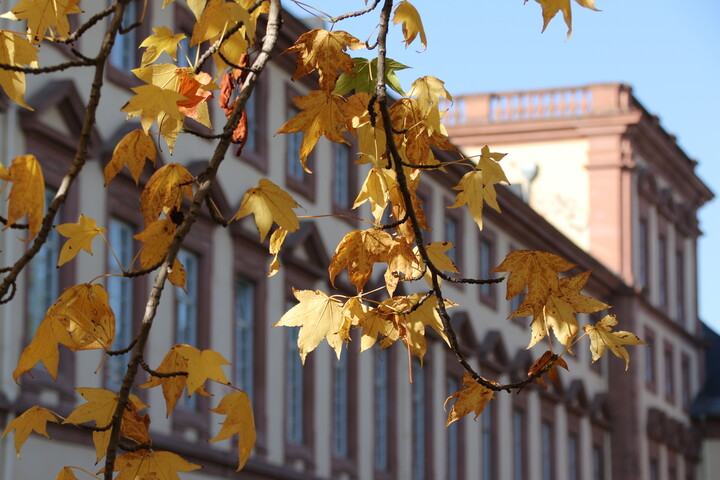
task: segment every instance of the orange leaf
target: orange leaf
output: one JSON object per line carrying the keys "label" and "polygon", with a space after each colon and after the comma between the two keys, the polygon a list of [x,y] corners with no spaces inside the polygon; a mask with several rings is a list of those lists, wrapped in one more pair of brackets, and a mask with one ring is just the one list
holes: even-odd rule
{"label": "orange leaf", "polygon": [[59,267],[69,261],[76,257],[81,249],[92,255],[91,242],[98,235],[107,232],[106,228],[97,227],[94,219],[81,215],[78,223],[72,224],[69,223],[56,226],[55,229],[63,236],[68,238],[61,250],[57,266]]}
{"label": "orange leaf", "polygon": [[27,214],[28,218],[29,240],[35,237],[40,230],[45,208],[45,185],[42,170],[39,163],[34,155],[23,155],[14,158],[12,164],[9,169],[0,172],[0,178],[12,184],[9,196],[8,217],[5,229]]}
{"label": "orange leaf", "polygon": [[217,407],[210,411],[227,416],[219,433],[209,442],[214,442],[230,438],[237,433],[238,437],[238,455],[239,463],[236,471],[240,471],[244,467],[255,444],[256,440],[256,435],[253,412],[249,397],[245,392],[240,391],[231,393],[225,396]]}
{"label": "orange leaf", "polygon": [[[533,364],[528,372],[528,377],[536,374],[547,367],[552,362],[552,364],[544,374],[556,385],[559,385],[558,380],[558,372],[556,368],[559,366],[568,370],[567,364],[563,358],[555,355],[552,351],[548,350],[539,358]],[[546,385],[541,375],[534,380],[545,388]]]}
{"label": "orange leaf", "polygon": [[138,129],[132,131],[125,135],[115,147],[111,160],[106,166],[104,170],[105,186],[117,175],[124,165],[126,165],[137,185],[147,159],[155,165],[156,153],[156,147],[150,136],[142,130]]}
{"label": "orange leaf", "polygon": [[0,439],[4,438],[11,431],[15,430],[14,444],[16,451],[17,457],[20,458],[20,449],[25,442],[32,431],[49,438],[46,429],[47,422],[58,423],[56,414],[44,408],[37,406],[33,406],[17,417],[8,423]]}
{"label": "orange leaf", "polygon": [[394,242],[389,233],[379,229],[368,229],[366,230],[356,230],[347,234],[338,245],[330,263],[329,270],[330,279],[333,286],[335,278],[339,272],[346,268],[351,282],[360,293],[371,276],[374,263],[383,262],[389,260],[389,254]]}

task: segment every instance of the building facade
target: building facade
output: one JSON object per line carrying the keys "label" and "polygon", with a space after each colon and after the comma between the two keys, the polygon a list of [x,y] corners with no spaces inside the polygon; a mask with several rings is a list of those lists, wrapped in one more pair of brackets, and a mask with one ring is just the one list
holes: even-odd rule
{"label": "building facade", "polygon": [[[453,241],[452,259],[467,276],[487,277],[511,250],[534,249],[554,252],[579,265],[572,273],[593,269],[587,293],[612,305],[624,329],[636,332],[651,348],[632,347],[629,371],[620,359],[605,357],[591,366],[589,349],[579,346],[557,385],[527,388],[518,394],[499,393],[476,422],[466,417],[446,429],[443,401],[460,388],[462,371],[439,338],[430,338],[424,366],[413,365],[414,382],[409,384],[407,353],[402,346],[359,354],[352,343],[339,362],[324,344],[301,367],[293,328],[270,328],[294,301],[291,288],[330,290],[326,268],[337,242],[358,223],[343,217],[306,219],[284,246],[281,272],[267,279],[270,257],[249,218],[223,228],[204,212],[180,253],[187,272],[187,291],[169,287],[160,306],[145,361],[155,367],[174,343],[190,343],[217,351],[234,364],[225,374],[252,397],[259,441],[244,471],[237,473],[233,442],[207,443],[219,431],[221,418],[206,411],[217,402],[204,397],[181,403],[172,417],[166,420],[160,389],[134,390],[150,407],[154,447],[172,450],[205,469],[181,475],[188,479],[369,479],[709,480],[701,450],[702,439],[689,416],[690,405],[703,384],[703,335],[697,313],[697,210],[713,196],[694,173],[694,164],[623,84],[601,84],[570,89],[460,97],[445,118],[451,139],[470,156],[488,143],[493,151],[510,152],[503,163],[514,186],[497,191],[502,214],[487,210],[482,232],[462,209],[451,209],[462,172],[451,168],[445,177],[428,175],[419,189],[431,226],[430,241]],[[293,194],[309,216],[349,212],[367,170],[354,162],[353,148],[321,141],[310,159],[311,176],[297,165],[301,134],[273,136],[295,109],[291,99],[312,89],[311,80],[291,81],[295,58],[277,54],[263,75],[248,107],[249,137],[242,154],[226,159],[211,199],[226,219],[235,212],[245,192],[265,176]],[[17,298],[0,309],[0,428],[31,405],[40,404],[65,416],[82,400],[72,387],[117,388],[124,367],[122,357],[104,360],[99,352],[62,352],[57,383],[39,368],[17,386],[11,375],[23,346],[62,290],[116,267],[104,245],[96,243],[93,256],[82,255],[62,269],[54,268],[62,240],[51,237],[46,252],[34,260],[18,285]],[[108,229],[108,239],[121,262],[129,263],[140,245],[132,237],[143,228],[137,198],[151,171],[149,166],[138,187],[125,171],[103,189],[103,171],[119,138],[136,127],[120,111],[135,81],[126,71],[140,62],[134,47],[152,25],[174,25],[173,31],[190,33],[192,15],[177,1],[164,10],[151,3],[137,38],[120,41],[111,58],[102,108],[117,115],[101,115],[91,140],[90,160],[75,185],[58,223],[74,222],[83,213]],[[4,161],[24,153],[35,153],[42,165],[50,197],[71,160],[91,78],[76,72],[60,73],[29,84],[27,97],[32,112],[4,102],[0,122],[0,147]],[[506,319],[516,306],[504,300],[504,285],[447,285],[447,297],[461,305],[450,310],[463,348],[481,374],[504,382],[524,378],[536,355],[527,351],[529,319]],[[89,432],[50,424],[50,440],[32,434],[17,461],[11,441],[0,442],[0,480],[53,479],[65,464],[97,471]],[[150,281],[105,280],[118,322],[116,344],[128,344],[142,316]],[[176,161],[199,173],[213,145],[199,138],[180,136],[173,156],[160,150],[156,167]],[[307,27],[286,14],[277,52],[285,51]],[[2,264],[9,264],[25,250],[25,244],[7,233],[0,238]],[[63,59],[68,53],[50,46],[47,59]],[[227,388],[212,384],[207,388],[219,398]],[[222,124],[223,111],[212,107],[214,123]],[[351,215],[370,217],[364,206]],[[92,32],[82,42],[99,41]]]}

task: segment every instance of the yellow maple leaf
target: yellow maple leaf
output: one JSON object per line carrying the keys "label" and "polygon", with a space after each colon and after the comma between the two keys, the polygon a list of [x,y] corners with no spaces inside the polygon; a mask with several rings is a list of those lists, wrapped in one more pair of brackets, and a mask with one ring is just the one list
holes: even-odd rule
{"label": "yellow maple leaf", "polygon": [[402,23],[402,29],[405,39],[406,47],[410,45],[419,34],[420,36],[420,40],[424,48],[427,48],[427,41],[426,36],[420,15],[414,6],[410,3],[406,1],[401,1],[395,9],[393,20],[393,24]]}
{"label": "yellow maple leaf", "polygon": [[165,26],[160,27],[153,27],[154,34],[147,37],[140,45],[140,47],[146,47],[146,51],[142,55],[141,66],[147,65],[153,62],[164,52],[168,53],[174,60],[177,60],[177,47],[180,41],[186,37],[184,33],[177,34],[173,34],[171,30]]}
{"label": "yellow maple leaf", "polygon": [[14,444],[17,457],[20,458],[20,449],[27,439],[29,435],[33,431],[50,439],[46,429],[48,422],[58,423],[55,413],[47,409],[37,406],[33,406],[8,423],[0,439],[4,438],[9,432],[14,431]]}
{"label": "yellow maple leaf", "polygon": [[386,337],[392,337],[396,339],[399,335],[397,331],[397,321],[398,313],[396,307],[397,298],[391,298],[382,302],[375,308],[370,308],[356,312],[358,326],[362,328],[360,353],[372,347],[377,341],[379,335]]}
{"label": "yellow maple leaf", "polygon": [[[196,18],[200,18],[200,16],[208,0],[187,0],[187,4],[191,11],[192,11]],[[167,5],[173,2],[175,0],[164,0],[162,8],[164,9]]]}
{"label": "yellow maple leaf", "polygon": [[185,292],[186,278],[186,271],[183,265],[178,258],[175,258],[172,267],[169,271],[167,279],[174,285],[184,290]]}
{"label": "yellow maple leaf", "polygon": [[136,129],[125,135],[115,147],[111,160],[106,166],[104,170],[105,186],[119,173],[123,166],[127,166],[137,186],[141,174],[147,159],[155,165],[156,153],[155,145],[150,136],[142,130]]}
{"label": "yellow maple leaf", "polygon": [[56,478],[56,480],[78,480],[74,473],[70,467],[65,466],[60,472]]}
{"label": "yellow maple leaf", "polygon": [[333,285],[336,277],[346,267],[351,282],[360,293],[371,276],[374,263],[389,261],[389,254],[394,242],[390,234],[380,229],[368,229],[366,230],[356,230],[347,234],[338,245],[330,262],[329,271],[330,280]]}
{"label": "yellow maple leaf", "polygon": [[176,345],[175,348],[178,354],[187,360],[187,381],[188,397],[194,393],[201,391],[206,380],[212,380],[222,384],[227,384],[229,383],[222,370],[222,365],[231,365],[224,357],[214,350],[201,350],[189,345]]}
{"label": "yellow maple leaf", "polygon": [[282,53],[297,53],[296,70],[292,77],[293,81],[306,75],[317,69],[320,77],[319,83],[322,90],[332,91],[341,71],[354,76],[353,69],[355,64],[350,56],[344,51],[348,49],[356,50],[366,46],[356,38],[344,31],[329,31],[322,29],[315,29],[301,35],[294,44]]}
{"label": "yellow maple leaf", "polygon": [[15,5],[11,11],[4,14],[0,17],[12,20],[27,20],[27,27],[28,37],[33,43],[38,44],[42,41],[47,32],[51,38],[58,37],[62,38],[69,35],[69,27],[68,14],[75,14],[83,12],[78,6],[80,0],[22,0]]}
{"label": "yellow maple leaf", "polygon": [[27,214],[28,222],[29,240],[35,237],[41,228],[45,207],[45,185],[42,170],[39,163],[34,155],[24,155],[14,158],[9,169],[0,172],[0,179],[12,183],[9,196],[8,216],[5,229]]}
{"label": "yellow maple leaf", "polygon": [[[572,17],[571,4],[570,0],[535,0],[542,6],[543,26],[542,32],[544,32],[552,18],[560,11],[562,11],[565,22],[568,28],[568,39],[572,32]],[[594,5],[594,0],[574,0],[580,5],[591,10],[598,11]]]}
{"label": "yellow maple leaf", "polygon": [[[117,458],[114,468],[114,472],[119,472],[115,480],[137,480],[144,479],[181,480],[176,472],[187,472],[195,470],[203,467],[187,461],[178,455],[167,451],[162,451],[141,449],[137,451],[127,453]],[[103,468],[98,474],[104,472]]]}
{"label": "yellow maple leaf", "polygon": [[323,339],[327,339],[329,344],[335,351],[339,359],[342,348],[342,340],[336,335],[340,330],[343,323],[343,312],[341,302],[334,298],[327,296],[323,291],[299,290],[292,289],[294,294],[299,303],[289,310],[273,326],[301,327],[298,336],[297,343],[301,360],[303,364],[308,353],[312,352],[320,343]]}
{"label": "yellow maple leaf", "polygon": [[388,258],[387,262],[388,266],[384,275],[386,286],[389,296],[393,296],[399,282],[412,280],[415,274],[419,269],[417,261],[417,257],[413,249],[411,240],[402,236],[395,237],[388,253]]}
{"label": "yellow maple leaf", "polygon": [[98,235],[107,232],[106,228],[98,227],[94,219],[85,216],[81,214],[78,223],[68,223],[59,225],[55,227],[59,234],[68,238],[61,250],[57,266],[59,267],[69,261],[76,257],[81,249],[92,255],[92,247],[91,249],[92,240]]}
{"label": "yellow maple leaf", "polygon": [[369,202],[375,222],[380,222],[387,206],[389,198],[388,194],[390,187],[396,185],[395,177],[393,171],[375,165],[368,173],[359,193],[356,198],[353,205],[353,209],[357,208],[365,202]]}
{"label": "yellow maple leaf", "polygon": [[131,89],[136,93],[120,111],[128,112],[127,119],[134,117],[140,117],[143,130],[147,133],[154,122],[160,117],[164,115],[168,116],[177,120],[182,120],[183,116],[178,107],[178,102],[186,100],[185,96],[173,90],[159,87],[155,85],[142,85]]}
{"label": "yellow maple leaf", "polygon": [[419,106],[421,110],[425,115],[425,122],[429,128],[430,135],[435,131],[442,132],[443,129],[440,123],[440,105],[441,99],[452,102],[452,97],[445,87],[444,82],[433,76],[425,76],[414,81],[408,95],[416,97]]}
{"label": "yellow maple leaf", "polygon": [[497,202],[495,189],[494,185],[502,181],[509,183],[502,169],[497,162],[505,154],[493,153],[485,146],[482,150],[482,154],[478,163],[478,168],[465,174],[453,189],[460,190],[453,205],[448,208],[456,208],[466,204],[473,219],[482,231],[483,227],[482,216],[483,202],[487,204],[500,213],[500,207]]}
{"label": "yellow maple leaf", "polygon": [[[40,51],[35,47],[25,38],[8,31],[0,31],[0,63],[11,65],[37,67],[37,53]],[[34,110],[25,103],[24,96],[26,89],[25,73],[4,69],[0,69],[0,85],[9,98],[17,104],[27,109]]]}
{"label": "yellow maple leaf", "polygon": [[300,160],[303,167],[306,171],[311,172],[307,167],[307,159],[322,135],[330,140],[339,143],[349,143],[344,137],[342,133],[351,124],[354,113],[349,110],[351,106],[344,97],[324,90],[314,90],[307,95],[292,99],[296,106],[302,110],[290,119],[279,129],[276,133],[289,133],[304,132],[300,150]]}
{"label": "yellow maple leaf", "polygon": [[618,324],[615,314],[611,314],[606,316],[594,325],[585,325],[583,328],[588,335],[591,342],[590,348],[593,363],[603,356],[608,347],[612,353],[626,362],[626,371],[629,366],[629,355],[623,345],[648,345],[633,333],[626,331],[611,332],[611,328]]}
{"label": "yellow maple leaf", "polygon": [[445,401],[444,406],[446,406],[452,399],[456,399],[449,413],[446,423],[446,427],[471,412],[475,412],[475,420],[482,413],[488,402],[494,398],[494,391],[476,382],[468,372],[463,372],[463,385],[465,388],[448,397]]}
{"label": "yellow maple leaf", "polygon": [[257,187],[249,189],[244,196],[237,212],[231,220],[238,220],[253,213],[260,238],[260,242],[264,241],[274,221],[289,232],[293,232],[299,229],[299,221],[293,209],[299,206],[289,194],[268,179],[261,177]]}
{"label": "yellow maple leaf", "polygon": [[[234,2],[227,3],[225,0],[209,0],[193,29],[191,42],[191,46],[197,45],[206,41],[214,42],[221,35],[237,23],[241,23],[246,26],[250,25],[251,29],[254,24],[247,10],[238,3]],[[251,36],[255,36],[253,31]]]}
{"label": "yellow maple leaf", "polygon": [[546,298],[551,292],[560,295],[560,287],[558,272],[564,272],[576,265],[565,260],[560,256],[547,252],[524,250],[520,250],[509,253],[501,264],[490,272],[510,272],[507,281],[507,289],[506,300],[512,298],[520,294],[528,287],[528,293],[526,297],[543,305]]}
{"label": "yellow maple leaf", "polygon": [[533,299],[529,298],[518,307],[517,313],[513,313],[509,317],[521,317],[533,314],[534,318],[531,324],[531,341],[527,348],[530,348],[547,335],[548,330],[552,330],[559,342],[570,351],[571,344],[579,329],[578,321],[575,317],[575,313],[592,313],[610,307],[605,303],[580,293],[589,278],[591,272],[587,271],[570,278],[559,279],[559,294],[550,293],[544,305],[533,304]]}
{"label": "yellow maple leaf", "polygon": [[244,467],[255,444],[256,440],[256,434],[253,411],[249,397],[245,392],[240,391],[231,393],[225,396],[217,407],[210,411],[223,415],[227,415],[226,419],[222,424],[222,428],[214,438],[208,441],[213,442],[220,441],[231,437],[236,434],[238,435],[238,457],[239,463],[236,471],[240,471]]}
{"label": "yellow maple leaf", "polygon": [[[176,225],[169,219],[162,219],[154,222],[147,226],[145,230],[133,236],[134,239],[144,243],[140,251],[140,263],[141,269],[151,268],[161,262],[165,257],[176,232]],[[172,268],[175,270],[175,263]]]}
{"label": "yellow maple leaf", "polygon": [[20,376],[28,372],[38,363],[43,363],[49,374],[56,380],[59,358],[58,343],[74,351],[92,349],[108,349],[113,342],[115,330],[115,317],[109,305],[108,296],[103,286],[99,284],[79,284],[67,289],[49,309],[30,343],[22,352],[13,376],[16,382]]}
{"label": "yellow maple leaf", "polygon": [[[149,380],[140,386],[140,388],[152,388],[156,386],[161,386],[166,403],[166,416],[169,417],[177,403],[187,383],[187,374],[164,377],[151,376]],[[171,373],[183,372],[187,373],[187,360],[177,352],[177,344],[167,353],[155,371],[166,374]]]}
{"label": "yellow maple leaf", "polygon": [[286,238],[288,231],[284,227],[280,227],[272,233],[270,238],[269,253],[274,256],[269,268],[269,272],[268,277],[271,277],[278,273],[281,267],[280,263],[278,258],[283,244]]}
{"label": "yellow maple leaf", "polygon": [[[77,388],[75,389],[87,402],[79,405],[68,415],[62,424],[83,424],[87,422],[94,422],[94,426],[102,428],[108,426],[111,422],[117,406],[118,398],[115,392],[99,388]],[[137,396],[130,394],[128,402],[128,409],[123,414],[123,421],[121,427],[121,435],[126,436],[129,427],[138,422],[131,413],[148,407]],[[96,456],[98,462],[104,456],[110,440],[111,429],[100,431],[93,431],[93,442],[96,449]]]}
{"label": "yellow maple leaf", "polygon": [[157,170],[148,181],[141,195],[141,208],[146,226],[158,219],[165,208],[172,211],[180,209],[184,197],[191,201],[193,197],[192,184],[196,178],[182,164],[170,163]]}

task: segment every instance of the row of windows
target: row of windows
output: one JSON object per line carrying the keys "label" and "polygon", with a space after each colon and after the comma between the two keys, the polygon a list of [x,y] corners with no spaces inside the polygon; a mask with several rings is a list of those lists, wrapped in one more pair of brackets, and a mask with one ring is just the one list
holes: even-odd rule
{"label": "row of windows", "polygon": [[[680,396],[680,405],[686,412],[690,409],[692,397],[692,372],[690,358],[687,354],[682,353],[680,363],[680,376],[675,373],[675,350],[671,344],[667,343],[662,347],[657,341],[654,332],[646,328],[644,338],[648,346],[645,350],[645,382],[648,389],[662,394],[668,402],[676,404],[678,392]],[[680,379],[681,383],[679,393],[676,385],[676,378]],[[657,358],[662,355],[662,370]],[[661,384],[657,385],[659,380]]]}

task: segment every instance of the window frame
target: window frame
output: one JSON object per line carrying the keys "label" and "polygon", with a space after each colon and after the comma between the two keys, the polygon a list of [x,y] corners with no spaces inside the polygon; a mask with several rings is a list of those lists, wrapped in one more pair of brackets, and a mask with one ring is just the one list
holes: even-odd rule
{"label": "window frame", "polygon": [[[374,478],[378,480],[389,480],[397,478],[397,463],[395,460],[396,450],[397,424],[394,420],[396,417],[397,388],[397,378],[395,354],[395,347],[383,350],[387,362],[386,367],[387,415],[387,421],[385,424],[387,427],[387,469],[380,469],[378,466],[376,453],[373,449],[373,462]],[[375,407],[377,400],[376,394],[377,390],[377,384],[373,383],[373,394],[374,416],[377,422],[377,414]],[[374,372],[379,361],[380,355],[376,353],[373,364]],[[373,437],[376,441],[376,428],[377,423],[373,423]],[[373,446],[375,447],[378,443],[374,441]]]}
{"label": "window frame", "polygon": [[[210,285],[212,280],[213,251],[212,244],[212,231],[214,226],[208,218],[200,217],[183,242],[182,248],[197,255],[198,261],[198,285]],[[182,434],[185,430],[195,430],[199,440],[206,440],[210,438],[210,417],[209,413],[210,401],[208,397],[196,394],[197,398],[194,409],[182,409],[179,403],[173,413],[172,428],[173,432]],[[197,319],[212,318],[211,290],[206,288],[199,288],[197,302]],[[201,350],[209,348],[210,344],[210,322],[204,321],[198,321],[196,334],[197,342],[195,347]],[[177,335],[177,294],[180,287],[173,287],[172,316],[173,323],[172,332],[172,338],[175,339]]]}
{"label": "window frame", "polygon": [[[332,163],[331,202],[333,214],[355,216],[357,215],[352,208],[355,197],[358,191],[358,169],[354,160],[357,148],[354,141],[350,141],[350,145],[335,142],[331,142],[332,154],[331,153]],[[347,152],[347,205],[342,205],[336,201],[336,180],[338,177],[337,171],[338,161],[338,151],[341,149]],[[357,225],[357,220],[346,217],[339,217],[353,226]]]}
{"label": "window frame", "polygon": [[[141,81],[131,73],[130,69],[126,70],[112,63],[110,54],[108,55],[106,65],[106,77],[108,81],[126,89],[130,89],[141,84]],[[150,34],[150,21],[153,17],[153,5],[149,1],[145,7],[145,16],[143,21],[139,26],[132,30],[135,33],[138,44]],[[131,0],[129,4],[135,4],[137,9],[134,23],[140,20],[143,12],[143,6],[139,5],[142,0]],[[135,52],[135,68],[140,67],[143,51],[139,48],[134,48]],[[110,16],[108,21],[112,21],[113,16]]]}
{"label": "window frame", "polygon": [[[497,260],[497,234],[485,225],[483,229],[478,236],[477,253],[478,278],[493,278],[491,271],[496,266]],[[481,302],[492,309],[497,311],[498,305],[498,290],[495,284],[480,284],[478,287],[478,295]],[[487,244],[488,252],[488,259],[487,272],[483,272],[483,246]]]}
{"label": "window frame", "polygon": [[[352,477],[358,477],[357,453],[358,449],[358,441],[356,433],[358,429],[358,356],[352,353],[346,348],[342,353],[340,361],[345,361],[346,399],[345,415],[346,431],[346,451],[344,456],[339,456],[335,450],[335,427],[331,433],[331,446],[332,468],[334,477],[339,478],[344,473]],[[333,368],[331,384],[331,402],[334,427],[337,413],[335,409],[336,376],[337,360],[332,351],[331,363]]]}

